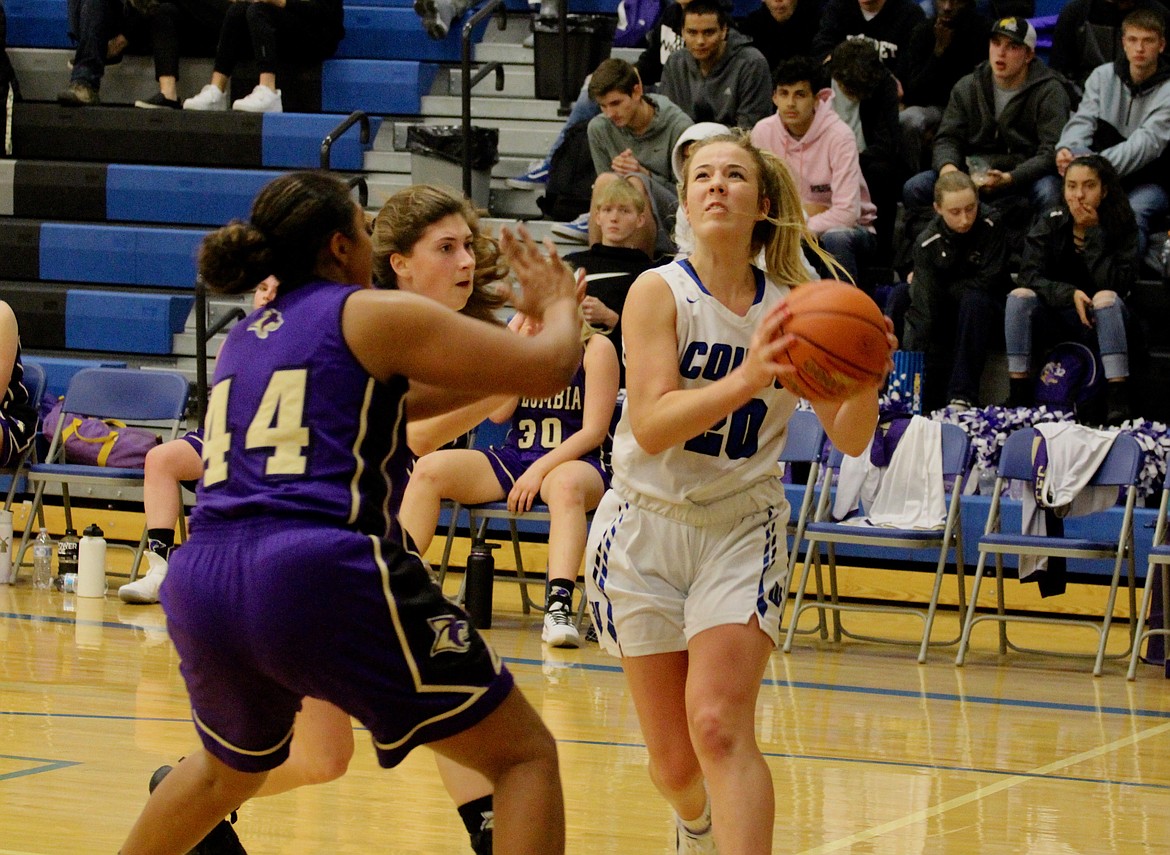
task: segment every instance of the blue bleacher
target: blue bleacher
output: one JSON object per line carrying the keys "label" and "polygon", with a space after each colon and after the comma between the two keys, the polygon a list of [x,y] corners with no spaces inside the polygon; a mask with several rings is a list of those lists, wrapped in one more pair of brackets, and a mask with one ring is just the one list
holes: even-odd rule
{"label": "blue bleacher", "polygon": [[218,170],[202,168],[111,164],[108,168],[106,181],[107,203],[107,219],[134,222],[162,222],[191,225],[220,225],[234,218],[246,219],[253,200],[261,188],[274,178],[274,173],[260,170]]}
{"label": "blue bleacher", "polygon": [[207,232],[202,230],[83,224],[43,223],[40,232],[40,279],[54,281],[109,283],[191,289],[195,283],[197,247]]}
{"label": "blue bleacher", "polygon": [[[264,115],[262,135],[262,166],[276,168],[318,168],[321,141],[344,120],[345,116],[340,114],[307,114],[273,113]],[[358,128],[352,128],[335,141],[331,150],[331,168],[344,170],[362,170],[364,163],[364,152],[370,148],[381,124],[380,118],[371,117],[370,145],[361,146]]]}
{"label": "blue bleacher", "polygon": [[438,71],[438,66],[414,61],[359,59],[331,59],[322,64],[322,110],[326,112],[347,113],[358,110],[376,114],[418,115],[421,111],[421,97],[430,90],[431,84]]}
{"label": "blue bleacher", "polygon": [[[345,9],[346,35],[335,54],[336,58],[394,59],[458,62],[461,56],[461,26],[453,27],[447,38],[440,40],[431,39],[420,25],[418,17],[409,4],[401,7],[364,5],[347,5]],[[489,22],[484,19],[473,31],[473,42],[480,42]]]}
{"label": "blue bleacher", "polygon": [[67,30],[67,0],[4,0],[7,22],[7,47],[68,48],[72,47]]}
{"label": "blue bleacher", "polygon": [[70,289],[67,294],[66,315],[66,346],[70,349],[165,355],[172,353],[172,335],[183,331],[194,301],[194,296],[128,292]]}

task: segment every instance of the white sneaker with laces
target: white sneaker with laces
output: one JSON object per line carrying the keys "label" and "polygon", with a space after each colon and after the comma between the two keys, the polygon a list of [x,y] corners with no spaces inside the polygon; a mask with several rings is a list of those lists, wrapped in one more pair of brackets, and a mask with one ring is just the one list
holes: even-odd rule
{"label": "white sneaker with laces", "polygon": [[147,574],[135,581],[122,586],[119,590],[119,596],[122,601],[133,604],[153,604],[159,602],[159,591],[168,571],[168,564],[167,560],[155,552],[148,550],[144,554],[149,566]]}
{"label": "white sneaker with laces", "polygon": [[222,111],[228,108],[227,94],[216,86],[209,83],[203,87],[198,94],[183,101],[183,109],[199,111]]}
{"label": "white sneaker with laces", "polygon": [[562,601],[553,601],[548,604],[544,619],[541,639],[552,647],[565,648],[577,648],[580,643],[580,636],[574,622],[574,617],[570,606]]}
{"label": "white sneaker with laces", "polygon": [[686,829],[680,818],[676,814],[675,818],[676,830],[676,855],[718,855],[711,827],[701,834],[695,834]]}
{"label": "white sneaker with laces", "polygon": [[259,83],[248,96],[237,100],[232,103],[232,110],[255,113],[283,113],[281,91],[272,89]]}

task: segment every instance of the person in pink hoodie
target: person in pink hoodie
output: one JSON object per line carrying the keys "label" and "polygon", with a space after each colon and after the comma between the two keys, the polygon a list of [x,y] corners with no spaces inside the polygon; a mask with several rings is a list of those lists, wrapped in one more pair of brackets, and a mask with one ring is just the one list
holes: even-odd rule
{"label": "person in pink hoodie", "polygon": [[876,242],[874,223],[877,213],[860,168],[857,144],[853,131],[834,112],[831,89],[818,89],[822,73],[816,64],[804,57],[795,57],[778,64],[773,73],[773,99],[777,113],[758,122],[750,133],[753,144],[778,156],[792,172],[801,197],[809,228],[818,238],[821,244],[846,270],[856,283],[860,281],[860,263],[875,250]]}

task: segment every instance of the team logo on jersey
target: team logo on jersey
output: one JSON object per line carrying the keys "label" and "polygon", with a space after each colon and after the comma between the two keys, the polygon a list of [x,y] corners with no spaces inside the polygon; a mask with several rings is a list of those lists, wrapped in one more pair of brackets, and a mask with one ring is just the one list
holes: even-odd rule
{"label": "team logo on jersey", "polygon": [[274,332],[283,325],[283,318],[281,314],[278,310],[271,308],[266,308],[261,314],[258,319],[248,326],[247,330],[256,334],[257,338],[262,340],[267,338],[270,333]]}
{"label": "team logo on jersey", "polygon": [[432,646],[430,655],[433,657],[441,653],[466,653],[470,648],[470,632],[468,622],[454,615],[440,615],[428,619],[428,623],[435,633],[435,640]]}

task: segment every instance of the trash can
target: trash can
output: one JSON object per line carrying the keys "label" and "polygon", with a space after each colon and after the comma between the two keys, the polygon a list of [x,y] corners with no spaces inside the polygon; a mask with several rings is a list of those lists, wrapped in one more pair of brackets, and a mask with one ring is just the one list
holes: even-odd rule
{"label": "trash can", "polygon": [[[410,125],[407,130],[407,148],[411,153],[411,179],[413,183],[441,184],[463,191],[462,167],[465,142],[462,126],[440,126]],[[472,200],[477,206],[485,208],[489,206],[491,169],[499,160],[498,149],[499,129],[472,126],[468,144],[470,149],[472,176]]]}
{"label": "trash can", "polygon": [[[568,52],[563,59],[568,65],[570,100],[574,99],[584,80],[601,62],[609,57],[617,19],[611,16],[568,15],[567,20]],[[562,58],[558,23],[554,20],[538,19],[534,25],[535,92],[537,99],[559,100],[561,95]]]}

